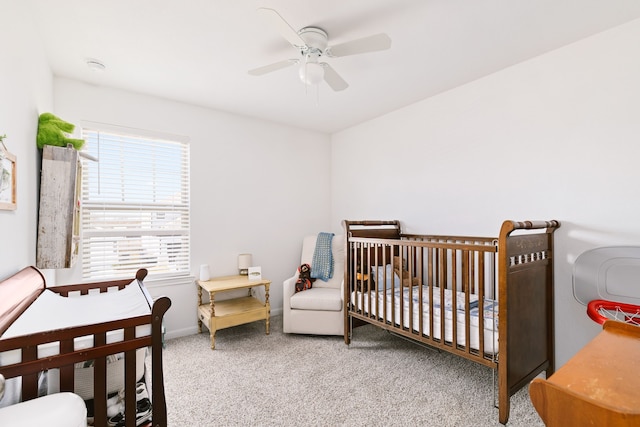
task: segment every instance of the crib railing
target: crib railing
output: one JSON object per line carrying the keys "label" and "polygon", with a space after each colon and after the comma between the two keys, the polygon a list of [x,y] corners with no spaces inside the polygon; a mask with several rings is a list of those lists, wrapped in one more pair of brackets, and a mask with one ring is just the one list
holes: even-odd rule
{"label": "crib railing", "polygon": [[[419,336],[421,341],[436,347],[447,347],[447,351],[457,353],[472,359],[483,358],[489,366],[495,361],[498,316],[497,305],[490,314],[491,320],[487,325],[483,310],[485,300],[494,300],[497,296],[497,239],[485,238],[416,235],[402,235],[397,239],[381,239],[361,237],[350,237],[347,244],[347,265],[349,312],[353,317],[362,319],[414,339]],[[471,314],[475,304],[479,304],[477,322],[477,336],[473,333]],[[449,311],[444,309],[447,300],[454,309]],[[485,337],[486,327],[490,327],[491,333]]]}

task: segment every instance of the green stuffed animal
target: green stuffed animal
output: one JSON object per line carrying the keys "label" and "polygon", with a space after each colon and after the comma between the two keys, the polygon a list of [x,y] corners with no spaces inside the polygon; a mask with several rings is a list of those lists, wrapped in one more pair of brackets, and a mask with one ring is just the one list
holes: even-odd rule
{"label": "green stuffed animal", "polygon": [[85,141],[81,139],[70,138],[65,134],[74,132],[75,127],[76,126],[63,120],[50,113],[44,113],[39,116],[38,124],[37,143],[38,148],[42,149],[44,145],[49,145],[65,147],[70,143],[76,150],[80,150],[83,146]]}

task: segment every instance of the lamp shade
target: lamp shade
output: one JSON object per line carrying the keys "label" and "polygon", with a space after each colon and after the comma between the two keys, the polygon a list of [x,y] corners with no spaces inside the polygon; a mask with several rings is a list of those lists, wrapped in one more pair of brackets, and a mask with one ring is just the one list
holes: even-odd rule
{"label": "lamp shade", "polygon": [[246,253],[238,255],[238,268],[240,272],[241,275],[246,275],[248,272],[248,268],[252,266],[252,255],[248,253]]}

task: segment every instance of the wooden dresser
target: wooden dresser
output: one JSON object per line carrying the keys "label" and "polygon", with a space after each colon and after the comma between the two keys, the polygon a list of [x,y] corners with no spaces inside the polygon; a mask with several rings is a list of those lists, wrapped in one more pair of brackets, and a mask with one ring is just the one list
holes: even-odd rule
{"label": "wooden dresser", "polygon": [[547,379],[534,379],[530,386],[530,396],[535,408],[547,427],[594,426],[640,426],[640,327],[616,321],[606,321],[601,332],[563,366]]}

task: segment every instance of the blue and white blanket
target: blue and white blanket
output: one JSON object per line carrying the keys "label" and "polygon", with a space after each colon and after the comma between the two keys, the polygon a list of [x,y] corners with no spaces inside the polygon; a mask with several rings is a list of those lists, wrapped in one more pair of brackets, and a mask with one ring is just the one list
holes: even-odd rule
{"label": "blue and white blanket", "polygon": [[333,233],[320,232],[317,237],[316,245],[311,265],[311,278],[327,281],[333,277],[334,261],[332,251],[332,239],[334,235]]}

